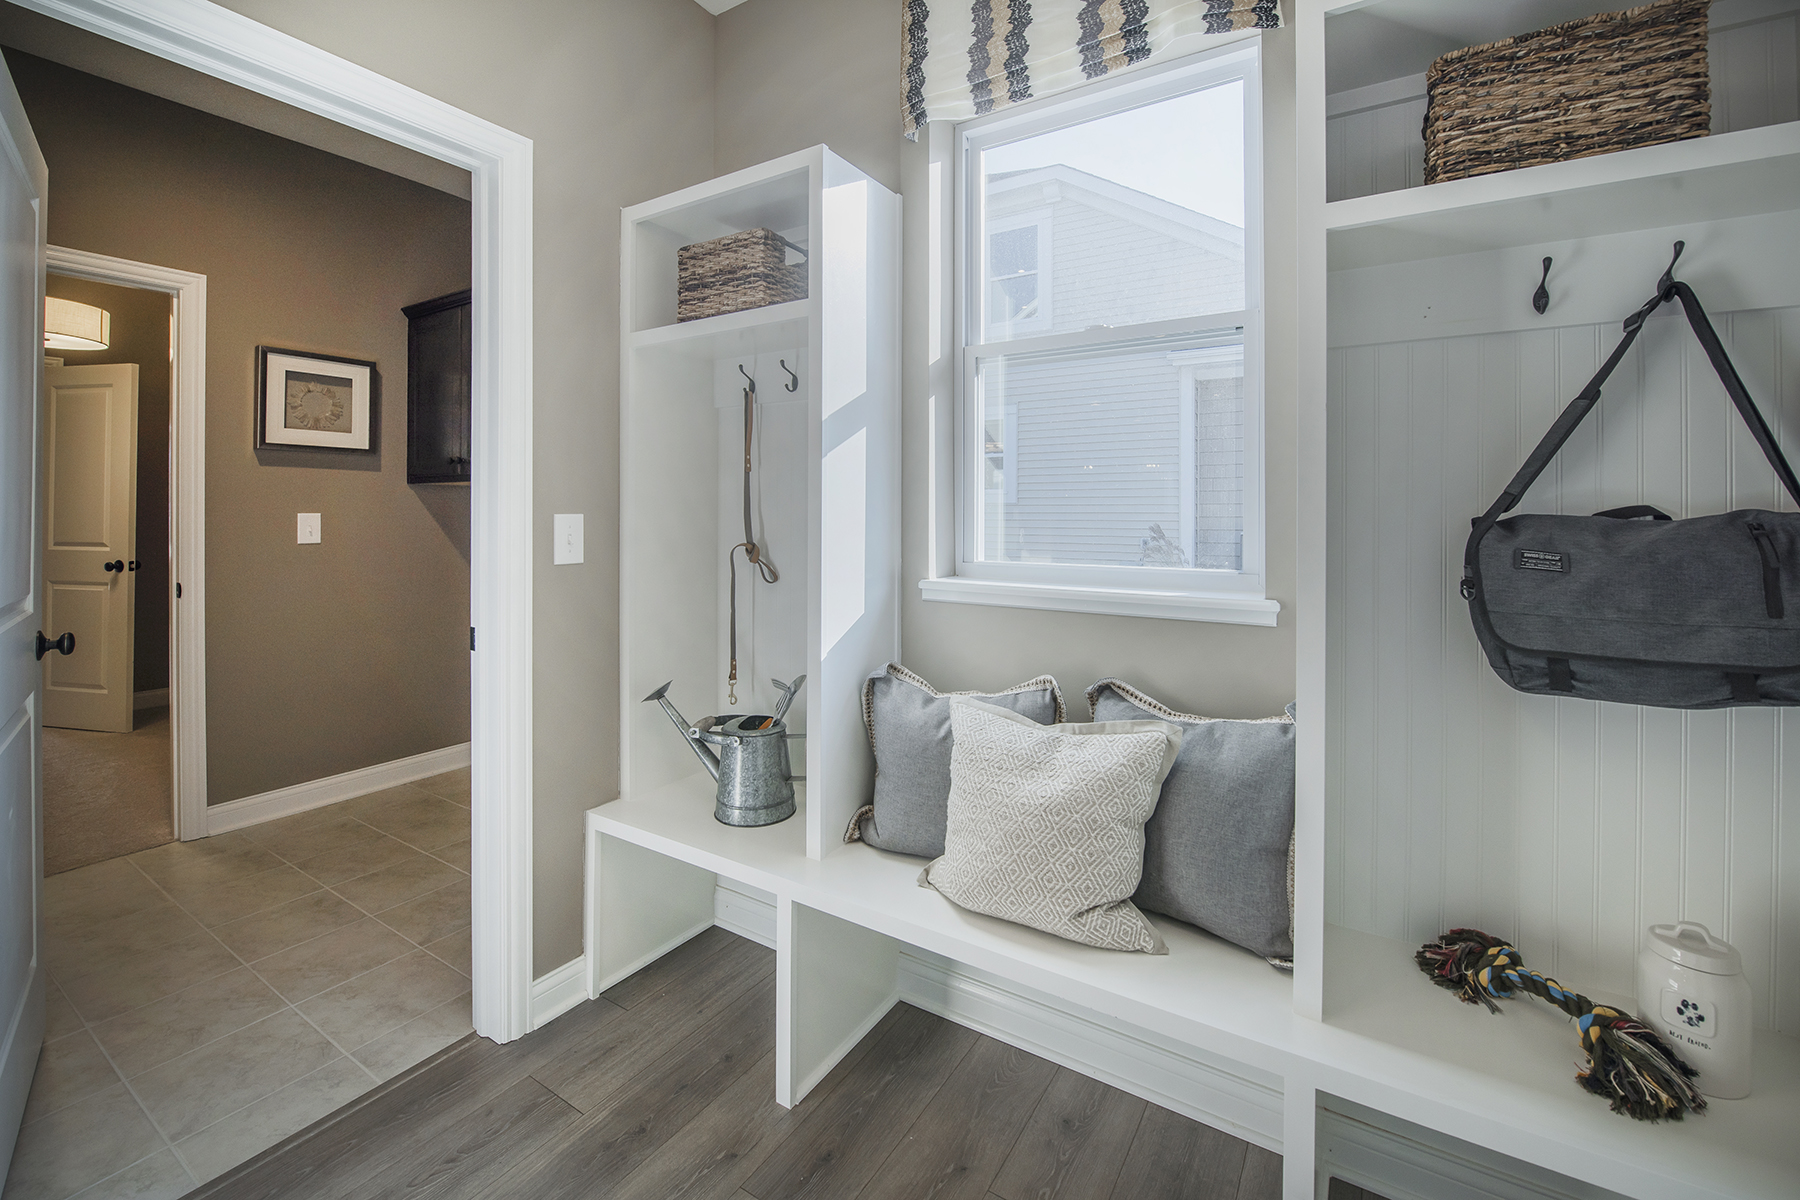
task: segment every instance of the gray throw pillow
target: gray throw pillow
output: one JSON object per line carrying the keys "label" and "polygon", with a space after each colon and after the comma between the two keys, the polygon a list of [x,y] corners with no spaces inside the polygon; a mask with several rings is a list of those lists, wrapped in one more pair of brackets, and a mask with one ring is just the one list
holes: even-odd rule
{"label": "gray throw pillow", "polygon": [[934,859],[944,852],[946,809],[951,783],[951,695],[969,696],[1015,711],[1042,725],[1061,722],[1065,713],[1062,697],[1054,679],[1044,675],[996,693],[939,693],[921,677],[892,662],[866,679],[863,691],[863,717],[876,762],[873,801],[854,815],[843,839],[847,842],[861,840],[876,848]]}
{"label": "gray throw pillow", "polygon": [[963,908],[1005,919],[1088,945],[1114,950],[1167,953],[1162,937],[1130,900],[1143,868],[1144,823],[1156,806],[1161,786],[1175,760],[1183,736],[1174,724],[1154,720],[1042,726],[1012,711],[960,696],[953,703],[954,742],[945,854],[927,866],[919,880]]}
{"label": "gray throw pillow", "polygon": [[1294,728],[1291,714],[1259,720],[1210,719],[1175,711],[1121,681],[1106,678],[1088,690],[1087,697],[1096,722],[1157,718],[1175,723],[1184,731],[1180,753],[1164,784],[1159,805],[1147,825],[1144,873],[1133,899],[1141,909],[1176,917],[1273,960],[1292,959],[1291,863],[1295,780]]}

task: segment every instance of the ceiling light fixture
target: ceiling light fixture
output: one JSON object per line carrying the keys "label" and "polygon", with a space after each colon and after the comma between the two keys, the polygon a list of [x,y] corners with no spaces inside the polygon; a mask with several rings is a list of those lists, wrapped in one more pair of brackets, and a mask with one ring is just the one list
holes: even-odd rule
{"label": "ceiling light fixture", "polygon": [[48,349],[87,351],[108,349],[110,341],[110,313],[98,307],[60,298],[45,297],[44,346]]}

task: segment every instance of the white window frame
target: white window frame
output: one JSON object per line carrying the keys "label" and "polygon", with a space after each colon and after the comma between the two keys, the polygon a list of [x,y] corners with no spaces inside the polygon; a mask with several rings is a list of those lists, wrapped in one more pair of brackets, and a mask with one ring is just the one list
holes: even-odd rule
{"label": "white window frame", "polygon": [[[922,596],[928,600],[1274,626],[1281,605],[1267,597],[1264,426],[1263,248],[1260,41],[1252,39],[1056,97],[959,124],[953,132],[954,260],[952,302],[958,388],[955,403],[955,546],[953,571],[920,581]],[[981,362],[1005,355],[1136,346],[1180,351],[1241,341],[1244,347],[1244,419],[1243,570],[1237,571],[981,561],[977,525],[985,453],[976,388]],[[987,340],[987,233],[982,224],[978,154],[985,148],[1234,80],[1244,82],[1245,158],[1245,309],[1082,332]],[[1023,215],[1002,219],[995,231],[1028,222]],[[1047,278],[1046,243],[1040,242],[1040,280]]]}
{"label": "white window frame", "polygon": [[[982,248],[984,259],[991,253],[991,240],[994,235],[1027,227],[1036,227],[1038,306],[1037,316],[1024,320],[1015,320],[1007,324],[1015,341],[1018,335],[1047,332],[1053,324],[1053,227],[1052,208],[1043,207],[990,221],[984,230],[985,239]],[[983,317],[985,321],[986,298],[983,299]]]}

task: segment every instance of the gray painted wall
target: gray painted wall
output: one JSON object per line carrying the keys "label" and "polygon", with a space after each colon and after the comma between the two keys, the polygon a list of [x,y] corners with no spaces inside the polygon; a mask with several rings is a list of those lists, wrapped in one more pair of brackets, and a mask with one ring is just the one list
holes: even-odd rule
{"label": "gray painted wall", "polygon": [[927,214],[933,201],[926,144],[906,142],[900,131],[899,5],[890,0],[750,0],[718,18],[716,170],[721,173],[823,141],[905,197],[905,285],[903,319],[904,476],[903,646],[907,664],[944,689],[1008,685],[1047,670],[1062,684],[1076,716],[1085,710],[1075,695],[1102,676],[1120,675],[1180,709],[1220,716],[1270,716],[1294,698],[1295,514],[1294,168],[1291,31],[1265,34],[1265,259],[1268,341],[1266,402],[1269,594],[1284,605],[1276,629],[1031,611],[922,601],[914,585],[927,574],[928,414],[933,401],[947,405],[952,374],[945,359],[932,357]]}
{"label": "gray painted wall", "polygon": [[[617,777],[617,208],[815,143],[826,143],[906,198],[905,369],[905,640],[908,662],[945,687],[1009,683],[1049,669],[1074,693],[1105,673],[1123,674],[1175,704],[1221,715],[1267,715],[1292,698],[1294,462],[1292,180],[1291,44],[1285,32],[1268,37],[1265,91],[1270,132],[1267,209],[1270,348],[1268,408],[1271,591],[1289,607],[1274,630],[923,603],[911,584],[925,574],[927,407],[946,394],[927,325],[928,155],[899,133],[899,6],[891,0],[752,0],[714,19],[696,4],[666,0],[500,6],[469,0],[322,0],[302,6],[278,0],[225,0],[228,7],[534,139],[536,508],[539,533],[535,589],[535,971],[541,974],[580,953],[581,813],[615,793]],[[550,515],[559,510],[588,513],[588,561],[583,567],[550,568]]]}
{"label": "gray painted wall", "polygon": [[[713,17],[688,0],[546,0],[528,5],[478,0],[224,0],[230,8],[534,140],[534,399],[536,562],[534,577],[534,971],[540,975],[581,954],[583,813],[618,793],[618,209],[709,178],[713,173]],[[586,564],[551,567],[552,514],[586,513]]]}

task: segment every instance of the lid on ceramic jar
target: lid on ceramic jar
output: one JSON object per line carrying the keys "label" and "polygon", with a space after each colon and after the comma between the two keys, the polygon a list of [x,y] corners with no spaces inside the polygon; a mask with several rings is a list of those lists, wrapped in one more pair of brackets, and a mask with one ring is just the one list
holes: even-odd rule
{"label": "lid on ceramic jar", "polygon": [[1672,924],[1650,925],[1645,946],[1661,957],[1681,966],[1716,975],[1736,975],[1742,973],[1742,960],[1738,950],[1710,933],[1703,924],[1686,921]]}

